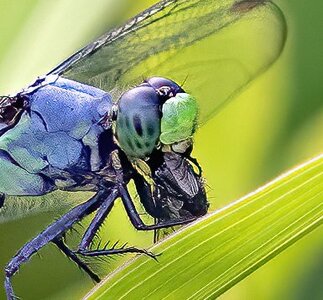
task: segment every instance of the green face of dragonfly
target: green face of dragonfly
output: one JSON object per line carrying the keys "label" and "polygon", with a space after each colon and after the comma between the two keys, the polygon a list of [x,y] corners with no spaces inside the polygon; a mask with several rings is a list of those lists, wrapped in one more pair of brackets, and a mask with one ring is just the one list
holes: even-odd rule
{"label": "green face of dragonfly", "polygon": [[169,99],[165,102],[162,108],[161,128],[160,141],[164,144],[169,145],[183,141],[191,138],[195,131],[197,126],[198,108],[197,102],[195,98],[189,94],[183,93],[178,93],[176,96]]}
{"label": "green face of dragonfly", "polygon": [[196,129],[198,112],[198,106],[195,98],[188,94],[184,93],[179,93],[169,99],[160,108],[160,101],[156,93],[151,89],[144,87],[137,87],[128,92],[120,99],[118,115],[116,123],[116,137],[121,148],[130,158],[147,158],[159,143],[166,145],[172,145],[186,140],[190,140]]}

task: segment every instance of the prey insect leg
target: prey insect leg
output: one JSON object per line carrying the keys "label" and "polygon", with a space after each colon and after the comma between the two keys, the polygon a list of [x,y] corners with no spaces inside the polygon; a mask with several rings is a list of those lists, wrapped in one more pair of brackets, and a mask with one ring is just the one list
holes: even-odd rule
{"label": "prey insect leg", "polygon": [[66,214],[50,225],[41,233],[29,242],[25,244],[11,260],[5,268],[5,288],[7,296],[7,299],[12,300],[16,298],[14,294],[13,289],[11,282],[11,278],[19,269],[21,265],[29,260],[32,255],[38,251],[44,246],[50,242],[60,237],[70,228],[77,222],[97,209],[105,198],[107,197],[110,191],[104,189],[99,191],[96,195],[86,202],[79,205],[71,210]]}

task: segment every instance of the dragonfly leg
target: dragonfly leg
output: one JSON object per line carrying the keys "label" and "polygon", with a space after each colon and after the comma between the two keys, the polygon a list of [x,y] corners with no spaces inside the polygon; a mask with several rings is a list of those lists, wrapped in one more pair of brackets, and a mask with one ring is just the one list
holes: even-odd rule
{"label": "dragonfly leg", "polygon": [[57,238],[59,239],[54,239],[53,242],[65,255],[73,261],[83,270],[96,282],[100,282],[100,280],[99,276],[92,271],[83,261],[79,259],[75,253],[67,247],[67,246],[61,238]]}
{"label": "dragonfly leg", "polygon": [[159,255],[157,255],[144,249],[142,249],[134,247],[123,247],[119,248],[104,249],[92,250],[85,250],[78,252],[80,254],[84,256],[96,257],[101,256],[113,255],[118,254],[135,253],[148,255],[150,257],[154,259]]}
{"label": "dragonfly leg", "polygon": [[13,300],[16,298],[14,294],[13,289],[11,282],[11,278],[19,269],[21,265],[29,260],[32,255],[38,251],[44,246],[50,242],[62,236],[64,232],[73,226],[73,224],[77,222],[97,209],[105,198],[111,193],[117,194],[117,190],[111,190],[113,191],[103,189],[99,191],[96,195],[86,202],[79,205],[71,210],[66,214],[50,225],[41,233],[29,242],[25,244],[11,260],[5,268],[5,288],[8,300]]}
{"label": "dragonfly leg", "polygon": [[78,248],[77,253],[78,254],[85,256],[95,257],[102,256],[117,254],[134,253],[138,253],[145,254],[155,259],[156,255],[144,249],[140,249],[135,247],[127,247],[116,248],[112,247],[112,249],[104,249],[90,250],[88,249],[97,231],[111,210],[114,202],[116,198],[116,195],[111,195],[103,202],[94,218],[83,236]]}
{"label": "dragonfly leg", "polygon": [[187,224],[197,219],[195,218],[190,218],[182,219],[170,220],[155,224],[151,225],[147,225],[143,222],[138,213],[135,207],[127,189],[120,185],[119,189],[120,195],[126,210],[131,222],[136,229],[145,231],[165,228],[180,225]]}
{"label": "dragonfly leg", "polygon": [[139,174],[134,174],[133,178],[136,188],[136,190],[139,196],[140,200],[140,201],[143,205],[147,213],[155,218],[159,217],[158,211],[152,197],[151,189],[149,185],[145,179]]}
{"label": "dragonfly leg", "polygon": [[114,194],[110,194],[104,201],[99,208],[97,213],[91,222],[89,226],[85,232],[79,245],[78,248],[77,253],[81,253],[87,250],[100,227],[111,210],[113,206],[114,202],[118,195]]}
{"label": "dragonfly leg", "polygon": [[[119,193],[131,222],[136,229],[145,231],[165,228],[180,225],[187,224],[197,219],[195,218],[190,218],[171,220],[159,223],[152,225],[148,225],[144,224],[137,211],[127,189],[124,182],[123,175],[123,171],[120,162],[118,152],[112,152],[112,157],[113,165],[117,175]],[[152,203],[147,199],[142,199],[146,204],[145,208],[146,208],[148,212],[148,207],[151,211],[154,209]],[[147,188],[148,187],[144,186],[141,194],[148,197],[150,193],[147,193]],[[136,185],[140,185],[141,182],[138,180]]]}

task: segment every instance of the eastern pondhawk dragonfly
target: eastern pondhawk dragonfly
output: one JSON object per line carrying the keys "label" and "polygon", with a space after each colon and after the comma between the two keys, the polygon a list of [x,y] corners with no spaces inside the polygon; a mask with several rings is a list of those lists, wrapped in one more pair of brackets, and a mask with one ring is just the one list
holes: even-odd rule
{"label": "eastern pondhawk dragonfly", "polygon": [[[8,299],[15,299],[11,278],[30,257],[48,243],[52,242],[96,281],[101,279],[82,261],[81,256],[98,256],[130,252],[141,253],[154,257],[152,253],[134,247],[115,249],[103,249],[91,250],[90,245],[99,227],[109,214],[116,199],[121,199],[131,222],[137,230],[153,230],[187,223],[207,213],[208,204],[202,177],[202,170],[196,159],[192,158],[193,136],[198,123],[202,125],[211,117],[243,87],[264,70],[280,55],[284,41],[284,22],[278,8],[269,1],[197,0],[168,0],[160,2],[135,17],[123,26],[109,32],[76,53],[25,89],[13,96],[0,97],[0,206],[6,212],[6,198],[10,196],[29,196],[40,196],[57,190],[70,191],[86,190],[96,192],[92,198],[72,209],[19,250],[6,267],[5,287]],[[74,224],[96,210],[96,214],[85,232],[77,250],[71,250],[65,243],[62,237]],[[134,181],[140,201],[148,214],[158,221],[153,225],[145,225],[137,212],[127,188],[130,179]]]}

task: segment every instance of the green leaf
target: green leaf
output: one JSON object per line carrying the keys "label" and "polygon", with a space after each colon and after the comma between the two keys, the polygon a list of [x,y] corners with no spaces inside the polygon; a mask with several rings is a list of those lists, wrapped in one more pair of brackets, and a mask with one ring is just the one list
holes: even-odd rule
{"label": "green leaf", "polygon": [[322,223],[323,207],[323,154],[295,168],[255,191],[226,207],[208,215],[151,248],[154,253],[162,253],[157,262],[144,256],[139,256],[109,276],[88,295],[86,299],[205,299],[217,297],[289,246]]}

